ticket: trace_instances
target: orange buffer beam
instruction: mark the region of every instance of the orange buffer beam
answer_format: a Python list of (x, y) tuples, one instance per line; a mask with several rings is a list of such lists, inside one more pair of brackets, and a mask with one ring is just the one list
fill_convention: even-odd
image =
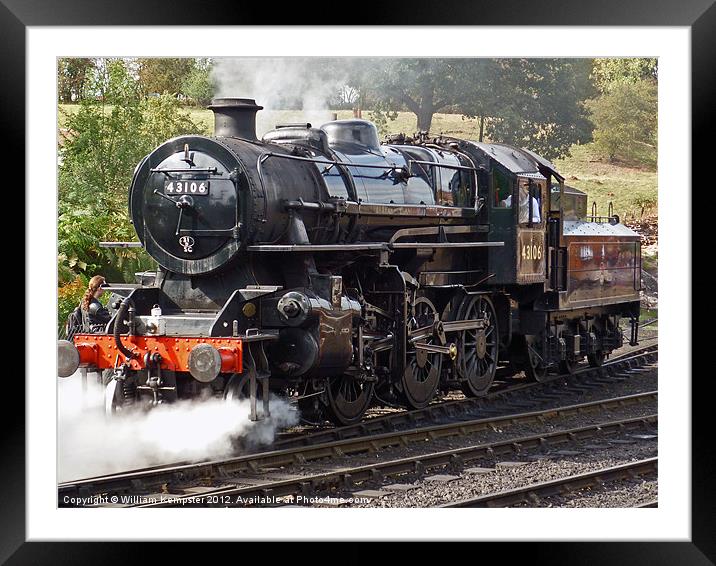
[[(217, 349), (221, 357), (221, 373), (242, 373), (242, 339), (235, 337), (190, 337), (168, 336), (121, 336), (123, 346), (137, 354), (130, 361), (130, 369), (135, 370), (145, 369), (144, 356), (148, 353), (152, 354), (157, 353), (161, 356), (161, 368), (174, 371), (189, 372), (188, 362), (191, 349), (200, 344), (208, 344)], [(125, 361), (125, 356), (118, 350), (113, 335), (91, 334), (76, 334), (72, 340), (80, 355), (80, 367), (95, 367), (101, 369), (112, 368)]]

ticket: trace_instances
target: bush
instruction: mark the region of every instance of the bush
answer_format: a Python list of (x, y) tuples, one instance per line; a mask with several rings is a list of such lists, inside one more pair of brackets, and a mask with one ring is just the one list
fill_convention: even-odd
[(89, 276), (100, 273), (107, 279), (130, 281), (135, 271), (151, 268), (154, 264), (143, 249), (103, 249), (98, 246), (99, 241), (123, 241), (136, 239), (127, 211), (128, 190), (135, 167), (143, 157), (168, 138), (190, 133), (205, 134), (205, 128), (193, 122), (176, 98), (168, 94), (149, 98), (141, 98), (136, 80), (130, 74), (122, 60), (107, 60), (99, 70), (90, 88), (96, 95), (83, 100), (76, 113), (68, 115), (67, 127), (70, 132), (60, 152), (58, 220), (58, 275), (62, 283), (73, 282), (78, 275)]
[(65, 323), (69, 315), (78, 305), (87, 287), (88, 279), (82, 276), (76, 276), (74, 280), (64, 285), (60, 285), (58, 289), (58, 336), (64, 337)]
[(595, 126), (594, 135), (595, 148), (605, 157), (612, 161), (618, 158), (650, 167), (655, 167), (657, 160), (657, 84), (650, 80), (641, 80), (636, 82), (614, 84), (610, 90), (599, 97), (588, 102), (588, 106)]
[(186, 78), (183, 84), (183, 93), (191, 99), (196, 104), (202, 106), (208, 105), (214, 95), (215, 87), (211, 77), (211, 68), (208, 64), (195, 66)]

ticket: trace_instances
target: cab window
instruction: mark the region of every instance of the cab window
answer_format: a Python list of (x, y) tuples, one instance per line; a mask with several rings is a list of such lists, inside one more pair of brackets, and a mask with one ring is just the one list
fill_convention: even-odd
[(511, 196), (512, 192), (512, 185), (510, 177), (503, 171), (496, 167), (493, 172), (493, 188), (494, 196), (493, 205), (495, 208), (508, 209), (512, 209), (512, 200)]
[(520, 225), (538, 224), (542, 222), (543, 217), (542, 204), (544, 200), (544, 183), (534, 179), (528, 178), (518, 178), (518, 221)]

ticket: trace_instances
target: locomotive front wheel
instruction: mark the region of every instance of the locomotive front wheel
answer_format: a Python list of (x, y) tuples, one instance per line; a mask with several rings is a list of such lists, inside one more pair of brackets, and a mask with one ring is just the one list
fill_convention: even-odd
[(109, 380), (105, 387), (104, 399), (105, 413), (108, 417), (112, 417), (121, 413), (124, 403), (124, 399), (121, 382), (115, 379), (109, 379)]
[[(405, 403), (411, 408), (419, 409), (427, 406), (437, 393), (440, 380), (442, 361), (442, 354), (428, 352), (417, 348), (408, 342), (406, 357), (406, 366), (402, 379), (402, 391)], [(411, 330), (428, 327), (438, 320), (437, 310), (431, 301), (424, 296), (416, 300), (413, 306), (413, 319), (410, 324)], [(420, 343), (431, 344), (435, 341), (433, 336), (420, 341)]]
[(497, 316), (492, 302), (488, 297), (480, 295), (466, 297), (462, 303), (458, 315), (458, 320), (484, 320), (486, 325), (482, 328), (461, 331), (458, 341), (458, 372), (461, 378), (461, 388), (467, 397), (477, 397), (485, 395), (492, 384), (496, 373), (498, 357), (498, 339)]
[(326, 407), (328, 415), (331, 421), (338, 425), (347, 425), (359, 422), (370, 405), (373, 397), (374, 386), (372, 382), (361, 381), (349, 375), (344, 375), (328, 379), (326, 387), (328, 406)]
[(247, 372), (240, 374), (233, 374), (224, 389), (224, 399), (228, 401), (236, 401), (250, 399), (250, 378)]

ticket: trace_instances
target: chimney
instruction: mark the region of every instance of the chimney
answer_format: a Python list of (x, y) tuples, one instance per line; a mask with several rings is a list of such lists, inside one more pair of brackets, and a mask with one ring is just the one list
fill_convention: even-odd
[(257, 140), (256, 133), (256, 121), (255, 119), (257, 111), (264, 107), (256, 105), (255, 99), (235, 98), (214, 98), (208, 108), (214, 112), (215, 123), (215, 128), (214, 135), (218, 137), (237, 137), (252, 140)]

